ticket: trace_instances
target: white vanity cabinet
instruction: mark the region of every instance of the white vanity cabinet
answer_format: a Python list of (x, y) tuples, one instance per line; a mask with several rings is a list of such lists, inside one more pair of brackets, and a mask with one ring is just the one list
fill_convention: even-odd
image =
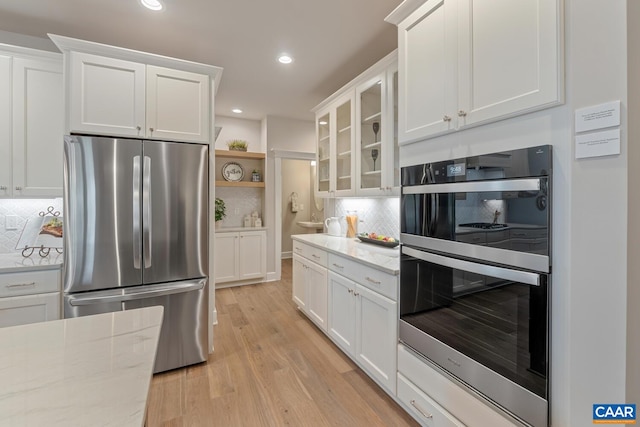
[(409, 143), (478, 124), (485, 123), (557, 105), (563, 101), (562, 27), (559, 0), (527, 0), (517, 3), (505, 1), (487, 3), (475, 1), (451, 0), (427, 0), (415, 9), (416, 2), (406, 2), (385, 19), (399, 26), (399, 47), (399, 144)]
[(219, 284), (231, 282), (239, 282), (235, 284), (244, 284), (255, 283), (263, 279), (266, 275), (266, 230), (255, 230), (251, 231), (215, 231), (215, 284)]
[(63, 93), (62, 56), (59, 54), (5, 45), (0, 46), (0, 197), (51, 197), (62, 196), (62, 175)]
[(398, 195), (400, 176), (397, 137), (397, 52), (395, 51), (382, 59), (313, 109), (316, 115), (317, 159), (317, 167), (315, 189), (317, 197), (384, 196)]
[(60, 293), (60, 269), (46, 270), (4, 273), (0, 273), (0, 327), (4, 327), (60, 319), (61, 314), (60, 307), (61, 302)]
[(182, 141), (209, 142), (209, 99), (210, 95), (209, 78), (205, 75), (81, 52), (71, 51), (70, 55), (69, 104), (70, 132)]

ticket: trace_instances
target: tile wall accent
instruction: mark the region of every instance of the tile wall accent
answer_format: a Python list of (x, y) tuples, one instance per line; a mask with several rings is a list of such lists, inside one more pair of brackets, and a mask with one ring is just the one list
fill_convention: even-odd
[[(0, 253), (14, 253), (19, 251), (15, 250), (27, 220), (38, 217), (38, 213), (42, 211), (46, 211), (49, 206), (53, 206), (55, 210), (62, 212), (63, 207), (62, 198), (55, 199), (0, 199)], [(6, 230), (6, 219), (7, 215), (16, 215), (16, 230)]]
[(225, 202), (226, 212), (226, 217), (222, 221), (221, 227), (243, 227), (243, 219), (246, 214), (250, 214), (254, 211), (257, 211), (264, 224), (264, 218), (262, 210), (262, 194), (263, 190), (259, 188), (246, 188), (218, 187), (216, 190), (216, 197), (221, 199)]
[(399, 238), (400, 221), (399, 212), (399, 197), (390, 197), (388, 198), (352, 198), (336, 199), (335, 208), (335, 216), (341, 217), (342, 230), (346, 232), (346, 222), (345, 217), (348, 210), (356, 210), (358, 215), (358, 232), (373, 232), (384, 235)]

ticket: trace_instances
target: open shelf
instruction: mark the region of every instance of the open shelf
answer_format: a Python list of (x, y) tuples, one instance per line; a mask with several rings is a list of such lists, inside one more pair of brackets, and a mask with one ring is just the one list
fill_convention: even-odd
[(362, 124), (365, 124), (374, 120), (377, 119), (381, 118), (381, 112), (378, 112), (374, 114), (369, 116), (362, 119)]
[(256, 159), (265, 159), (265, 153), (253, 152), (248, 152), (229, 150), (215, 150), (215, 156), (219, 158), (233, 158)]
[(362, 145), (361, 148), (362, 150), (379, 147), (383, 144), (381, 143), (383, 142), (379, 141), (378, 142), (366, 144), (367, 145)]
[(233, 182), (221, 180), (216, 180), (215, 185), (218, 187), (233, 187), (256, 188), (265, 188), (265, 182), (257, 182), (245, 181)]

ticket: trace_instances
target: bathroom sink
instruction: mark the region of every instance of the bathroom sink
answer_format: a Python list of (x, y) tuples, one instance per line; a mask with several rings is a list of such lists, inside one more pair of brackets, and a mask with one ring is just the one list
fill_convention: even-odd
[(306, 228), (315, 229), (321, 229), (324, 227), (324, 223), (322, 222), (302, 221), (298, 221), (297, 224), (302, 227)]

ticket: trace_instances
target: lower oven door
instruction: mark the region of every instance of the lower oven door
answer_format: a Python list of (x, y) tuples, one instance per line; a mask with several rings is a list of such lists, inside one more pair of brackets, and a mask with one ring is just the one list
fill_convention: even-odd
[(547, 425), (548, 415), (549, 297), (550, 275), (489, 265), (441, 255), (403, 245), (400, 272), (400, 320), (399, 333), (400, 341), (420, 353), (440, 367), (516, 416), (535, 426)]

